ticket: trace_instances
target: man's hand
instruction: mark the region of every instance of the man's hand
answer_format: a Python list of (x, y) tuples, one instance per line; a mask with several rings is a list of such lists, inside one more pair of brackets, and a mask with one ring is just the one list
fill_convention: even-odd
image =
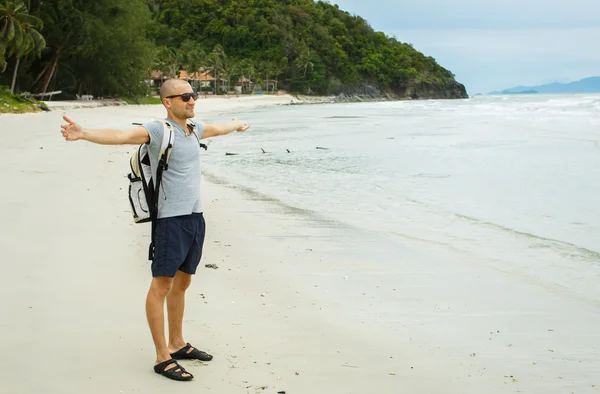
[(61, 129), (62, 134), (66, 141), (75, 141), (83, 138), (83, 134), (81, 126), (72, 121), (71, 119), (66, 116), (63, 116), (63, 119), (69, 123), (61, 125)]
[(239, 121), (235, 118), (231, 119), (235, 122), (237, 127), (234, 129), (238, 132), (243, 132), (249, 129), (250, 127), (250, 125), (248, 124), (244, 124)]

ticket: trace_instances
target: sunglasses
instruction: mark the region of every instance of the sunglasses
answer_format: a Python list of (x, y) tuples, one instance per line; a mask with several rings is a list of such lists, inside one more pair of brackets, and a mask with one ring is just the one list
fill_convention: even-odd
[(192, 97), (195, 101), (197, 99), (198, 95), (197, 93), (182, 93), (184, 94), (173, 95), (165, 97), (168, 98), (181, 97), (183, 102), (188, 102)]

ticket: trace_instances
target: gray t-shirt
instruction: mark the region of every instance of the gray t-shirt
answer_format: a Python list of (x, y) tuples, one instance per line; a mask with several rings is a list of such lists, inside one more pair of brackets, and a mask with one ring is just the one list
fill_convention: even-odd
[[(169, 119), (174, 129), (174, 141), (168, 164), (168, 170), (163, 172), (159, 193), (158, 208), (158, 218), (170, 217), (203, 212), (202, 208), (200, 191), (201, 177), (200, 152), (200, 144), (198, 139), (193, 133), (188, 136), (176, 122)], [(142, 124), (148, 130), (150, 137), (149, 147), (150, 161), (154, 179), (156, 179), (158, 156), (162, 142), (163, 134), (163, 126), (162, 121), (157, 120)], [(203, 130), (203, 125), (195, 121), (198, 134), (201, 137)]]

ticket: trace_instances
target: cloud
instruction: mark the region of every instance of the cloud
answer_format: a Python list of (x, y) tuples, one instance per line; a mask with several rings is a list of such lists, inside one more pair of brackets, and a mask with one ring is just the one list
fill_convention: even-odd
[(441, 29), (464, 28), (494, 29), (539, 28), (595, 27), (600, 27), (600, 1), (596, 0), (505, 0), (501, 1), (493, 0), (422, 0), (418, 2), (399, 2), (395, 0), (331, 0), (330, 4), (337, 4), (343, 10), (362, 16), (377, 30), (396, 29)]
[(576, 80), (589, 76), (600, 74), (600, 51), (594, 50), (600, 40), (600, 28), (581, 28), (577, 29), (524, 29), (504, 30), (472, 29), (436, 30), (400, 30), (390, 31), (388, 35), (394, 35), (399, 41), (412, 43), (416, 49), (436, 59), (441, 65), (455, 73), (456, 79), (465, 84), (470, 93), (486, 93), (492, 90), (503, 89), (522, 84), (527, 85), (543, 84), (562, 79)]
[(395, 0), (329, 0), (333, 4), (337, 4), (341, 9), (364, 18), (374, 29), (396, 37), (399, 41), (412, 43), (416, 49), (436, 59), (440, 64), (454, 73), (457, 80), (465, 84), (470, 94), (485, 93), (518, 85), (533, 85), (568, 79), (573, 80), (600, 75), (600, 53), (597, 42), (600, 42), (600, 0), (505, 0), (501, 1), (481, 0), (422, 0), (418, 2), (399, 2)]

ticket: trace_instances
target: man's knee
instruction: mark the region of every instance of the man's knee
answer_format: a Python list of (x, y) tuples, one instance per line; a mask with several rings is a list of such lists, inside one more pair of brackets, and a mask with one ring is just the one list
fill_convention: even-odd
[(165, 298), (171, 290), (173, 286), (173, 282), (174, 282), (173, 278), (167, 277), (155, 277), (152, 281), (150, 291), (157, 296)]
[(179, 291), (186, 291), (189, 287), (191, 283), (192, 279), (192, 275), (184, 272), (182, 271), (177, 271), (173, 283), (173, 289)]

